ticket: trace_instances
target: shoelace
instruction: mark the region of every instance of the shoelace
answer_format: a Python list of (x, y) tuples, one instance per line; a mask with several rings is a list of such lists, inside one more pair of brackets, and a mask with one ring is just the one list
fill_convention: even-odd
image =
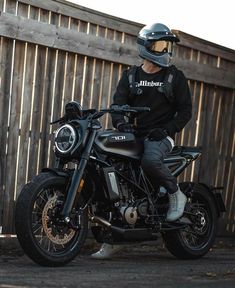
[(170, 207), (172, 211), (176, 211), (177, 209), (177, 199), (176, 195), (170, 195)]

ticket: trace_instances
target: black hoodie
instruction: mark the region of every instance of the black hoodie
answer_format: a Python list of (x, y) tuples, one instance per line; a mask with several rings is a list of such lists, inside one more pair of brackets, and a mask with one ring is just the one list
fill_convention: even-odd
[[(144, 72), (141, 66), (137, 68), (135, 82), (136, 80), (138, 86), (143, 92), (139, 95), (131, 95), (130, 90), (128, 76), (128, 70), (124, 71), (120, 80), (113, 98), (113, 104), (118, 105), (123, 105), (127, 104), (136, 107), (148, 106), (152, 111), (140, 113), (137, 117), (137, 129), (139, 136), (146, 136), (149, 132), (151, 130), (155, 128), (164, 128), (173, 139), (176, 132), (180, 132), (191, 118), (192, 114), (192, 106), (190, 90), (186, 79), (182, 71), (176, 69), (173, 79), (173, 87), (174, 100), (171, 104), (164, 93), (159, 91), (159, 87), (163, 85), (165, 73), (167, 68), (162, 69), (156, 73), (148, 73)], [(124, 117), (119, 114), (113, 114), (112, 117), (114, 127), (117, 127), (117, 124), (124, 121)]]

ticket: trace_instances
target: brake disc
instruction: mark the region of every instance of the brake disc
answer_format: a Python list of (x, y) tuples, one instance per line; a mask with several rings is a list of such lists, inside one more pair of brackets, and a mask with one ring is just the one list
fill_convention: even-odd
[(67, 244), (74, 236), (75, 235), (75, 231), (71, 229), (67, 228), (69, 229), (64, 233), (59, 233), (57, 228), (54, 223), (54, 227), (52, 227), (53, 223), (50, 216), (49, 215), (49, 211), (53, 210), (56, 207), (58, 195), (54, 195), (53, 197), (49, 198), (46, 204), (43, 209), (42, 216), (42, 223), (44, 231), (49, 240), (56, 244), (63, 245)]

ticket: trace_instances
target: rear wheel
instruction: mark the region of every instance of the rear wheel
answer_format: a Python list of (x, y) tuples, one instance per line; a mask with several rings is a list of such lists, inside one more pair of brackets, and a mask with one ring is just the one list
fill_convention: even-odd
[(16, 233), (19, 241), (24, 251), (32, 260), (41, 265), (48, 266), (61, 266), (71, 261), (78, 254), (86, 239), (88, 228), (88, 220), (87, 209), (83, 210), (83, 204), (81, 198), (73, 209), (71, 218), (75, 228), (70, 227), (61, 220), (59, 215), (65, 200), (66, 185), (68, 180), (66, 178), (55, 175), (51, 173), (42, 173), (37, 176), (28, 184), (23, 188), (17, 200), (15, 216), (16, 228)]
[(213, 245), (216, 236), (218, 223), (218, 215), (217, 211), (213, 197), (208, 189), (202, 185), (198, 184), (194, 184), (191, 202), (187, 204), (186, 212), (183, 217), (186, 217), (192, 223), (185, 228), (180, 230), (175, 231), (171, 231), (163, 233), (163, 237), (165, 241), (167, 249), (176, 257), (182, 259), (196, 259), (201, 257), (205, 255)]

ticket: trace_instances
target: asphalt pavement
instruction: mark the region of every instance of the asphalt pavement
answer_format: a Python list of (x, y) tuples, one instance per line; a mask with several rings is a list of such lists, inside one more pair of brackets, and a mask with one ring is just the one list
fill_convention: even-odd
[(14, 246), (10, 249), (5, 250), (0, 248), (0, 287), (10, 288), (41, 287), (90, 287), (88, 288), (109, 287), (113, 288), (120, 287), (185, 287), (189, 288), (194, 287), (209, 287), (218, 288), (235, 287), (235, 245), (230, 243), (217, 241), (217, 243), (206, 256), (198, 260), (190, 260), (184, 261), (174, 258), (164, 247), (162, 243), (156, 242), (146, 243), (133, 246), (127, 246), (110, 260), (93, 260), (89, 255), (97, 249), (98, 245), (86, 245), (81, 254), (73, 261), (65, 267), (55, 268), (48, 268), (39, 266), (30, 260), (22, 251), (19, 247)]

